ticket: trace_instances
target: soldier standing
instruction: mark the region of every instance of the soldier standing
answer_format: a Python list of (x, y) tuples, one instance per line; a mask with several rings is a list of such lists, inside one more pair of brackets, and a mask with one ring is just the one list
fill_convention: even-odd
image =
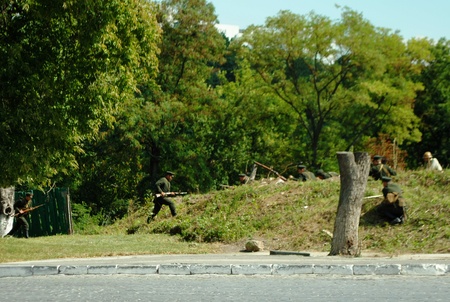
[(26, 219), (28, 215), (28, 211), (26, 211), (29, 206), (30, 206), (33, 195), (32, 193), (26, 193), (25, 198), (23, 198), (18, 201), (16, 201), (14, 205), (16, 218), (16, 222), (13, 228), (8, 234), (9, 235), (13, 236), (17, 230), (23, 229), (25, 238), (29, 238), (29, 225)]

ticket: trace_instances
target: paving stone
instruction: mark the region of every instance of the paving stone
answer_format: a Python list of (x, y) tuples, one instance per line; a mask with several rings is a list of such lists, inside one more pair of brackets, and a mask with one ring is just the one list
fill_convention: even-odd
[(87, 274), (88, 272), (88, 266), (86, 265), (82, 266), (59, 266), (59, 273), (65, 275), (80, 275)]
[(33, 265), (32, 270), (33, 275), (57, 275), (59, 272), (59, 266), (34, 266)]
[(232, 275), (249, 275), (268, 274), (268, 275), (272, 274), (272, 265), (266, 264), (249, 264), (245, 265), (231, 265), (231, 271)]
[(353, 265), (314, 265), (313, 268), (313, 273), (316, 274), (328, 274), (347, 275), (353, 275)]
[(32, 276), (32, 267), (30, 266), (19, 266), (15, 267), (1, 267), (0, 270), (0, 277), (19, 277)]
[(441, 264), (412, 264), (408, 265), (403, 265), (402, 267), (401, 274), (406, 275), (444, 275), (447, 273), (448, 267), (447, 265)]
[(89, 265), (87, 268), (87, 273), (90, 274), (98, 274), (105, 275), (116, 274), (117, 272), (117, 265), (97, 265), (99, 266), (93, 265), (94, 266)]
[(190, 265), (190, 270), (191, 274), (225, 274), (230, 275), (231, 273), (231, 265), (212, 265), (192, 264), (194, 265)]
[(291, 265), (287, 264), (277, 264), (273, 266), (273, 274), (276, 275), (285, 275), (306, 274), (312, 274), (313, 272), (313, 265), (311, 264), (307, 264), (303, 265), (299, 264), (295, 264)]
[(136, 274), (140, 275), (157, 274), (158, 272), (158, 265), (118, 265), (117, 268), (117, 273), (120, 274)]
[(190, 265), (184, 264), (161, 264), (159, 267), (159, 274), (165, 275), (169, 274), (170, 275), (190, 275)]

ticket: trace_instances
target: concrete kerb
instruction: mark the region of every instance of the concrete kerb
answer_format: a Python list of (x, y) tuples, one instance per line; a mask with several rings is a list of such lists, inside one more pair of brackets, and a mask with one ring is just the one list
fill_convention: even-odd
[(71, 266), (4, 266), (0, 267), (0, 277), (21, 277), (51, 275), (109, 275), (120, 274), (143, 275), (152, 275), (156, 274), (165, 275), (197, 275), (202, 274), (241, 275), (295, 275), (304, 274), (327, 275), (401, 275), (428, 276), (442, 276), (446, 275), (450, 276), (450, 265), (438, 264), (399, 264), (377, 265), (373, 264), (359, 265), (337, 264), (339, 265), (289, 264), (241, 264), (235, 265), (187, 264), (176, 263), (172, 264), (150, 265), (103, 265), (97, 266), (93, 265)]
[(345, 257), (327, 257), (325, 253), (309, 257), (281, 256), (271, 256), (266, 253), (246, 253), (217, 255), (213, 254), (203, 255), (152, 255), (75, 259), (57, 259), (0, 264), (0, 277), (21, 277), (51, 275), (109, 275), (122, 274), (145, 275), (197, 275), (201, 274), (240, 275), (298, 275), (302, 274), (319, 275), (343, 275), (347, 276), (374, 275), (450, 276), (450, 254), (438, 255), (406, 255), (394, 257), (385, 257), (375, 256), (351, 258)]

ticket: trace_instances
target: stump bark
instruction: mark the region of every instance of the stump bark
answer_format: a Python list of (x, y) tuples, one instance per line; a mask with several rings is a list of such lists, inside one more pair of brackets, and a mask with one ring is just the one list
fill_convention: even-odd
[(334, 229), (330, 255), (339, 255), (358, 256), (360, 252), (358, 234), (358, 229), (363, 199), (369, 174), (370, 164), (370, 154), (363, 152), (338, 152), (337, 156), (340, 172), (340, 194)]

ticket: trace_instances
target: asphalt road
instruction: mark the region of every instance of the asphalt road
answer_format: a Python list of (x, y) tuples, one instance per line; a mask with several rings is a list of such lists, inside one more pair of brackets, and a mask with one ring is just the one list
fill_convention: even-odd
[(98, 302), (131, 301), (243, 301), (249, 302), (256, 301), (378, 301), (447, 301), (450, 296), (450, 276), (339, 276), (297, 275), (293, 276), (195, 275), (182, 276), (174, 275), (167, 276), (157, 275), (78, 275), (74, 276), (35, 276), (31, 278), (25, 277), (9, 277), (0, 279), (0, 284), (3, 290), (2, 297), (9, 301), (94, 301)]

